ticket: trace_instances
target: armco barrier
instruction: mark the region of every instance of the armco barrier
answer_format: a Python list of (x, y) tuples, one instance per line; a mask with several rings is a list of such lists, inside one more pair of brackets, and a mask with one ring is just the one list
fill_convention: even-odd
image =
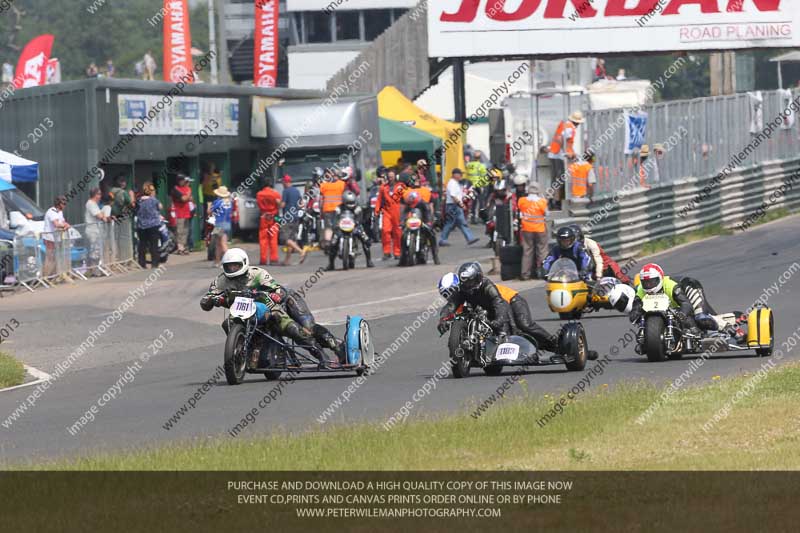
[[(609, 253), (622, 257), (634, 256), (647, 242), (683, 234), (716, 224), (729, 228), (734, 228), (756, 217), (763, 203), (767, 202), (769, 211), (785, 208), (793, 211), (800, 209), (800, 159), (768, 163), (734, 171), (722, 180), (713, 177), (676, 180), (673, 184), (646, 190), (637, 186), (626, 195), (597, 197), (592, 204), (574, 203), (570, 206), (571, 220), (589, 228), (592, 235)], [(783, 195), (775, 193), (783, 187)], [(771, 203), (771, 196), (778, 197)]]

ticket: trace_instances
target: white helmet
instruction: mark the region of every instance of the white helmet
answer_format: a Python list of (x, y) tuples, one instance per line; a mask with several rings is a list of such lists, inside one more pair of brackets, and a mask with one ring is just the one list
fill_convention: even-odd
[(513, 184), (516, 186), (520, 186), (527, 185), (529, 180), (528, 176), (524, 174), (518, 174), (514, 176), (513, 180)]
[(236, 278), (246, 273), (249, 268), (249, 258), (246, 252), (240, 248), (231, 248), (222, 256), (222, 266), (225, 276), (229, 278)]
[(455, 273), (451, 272), (441, 278), (438, 287), (440, 293), (444, 298), (448, 298), (451, 293), (458, 288), (459, 284), (459, 278)]
[(619, 311), (626, 314), (631, 312), (633, 304), (636, 294), (633, 288), (625, 284), (616, 284), (611, 290), (609, 294), (609, 301), (614, 308)]

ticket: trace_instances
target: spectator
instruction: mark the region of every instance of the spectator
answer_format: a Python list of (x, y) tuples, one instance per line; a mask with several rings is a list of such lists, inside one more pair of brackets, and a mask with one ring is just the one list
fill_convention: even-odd
[(56, 249), (63, 240), (63, 232), (68, 230), (70, 226), (66, 221), (63, 214), (63, 208), (67, 205), (66, 197), (62, 196), (57, 196), (52, 207), (47, 210), (44, 220), (44, 225), (41, 237), (45, 245), (45, 261), (43, 269), (43, 276), (46, 278), (54, 276), (57, 267), (56, 260)]
[(232, 223), (233, 201), (228, 188), (224, 186), (220, 186), (214, 192), (216, 199), (211, 203), (210, 214), (214, 219), (214, 228), (211, 234), (211, 238), (215, 241), (214, 246), (215, 255), (214, 260), (214, 267), (220, 267), (222, 257), (228, 249), (228, 241), (232, 232)]
[(115, 68), (112, 59), (108, 58), (106, 62), (106, 76), (110, 78), (114, 77), (115, 72)]
[(118, 219), (125, 218), (130, 215), (136, 202), (133, 190), (127, 191), (127, 179), (122, 173), (115, 178), (115, 187), (111, 189), (110, 194), (112, 199), (111, 208), (111, 216)]
[(100, 225), (110, 220), (109, 214), (100, 207), (102, 192), (100, 188), (96, 187), (90, 190), (88, 199), (85, 205), (84, 220), (86, 226), (85, 233), (89, 246), (89, 255), (87, 265), (88, 269), (87, 274), (91, 276), (95, 274), (97, 265), (98, 267), (102, 255), (101, 238), (103, 227)]
[(457, 168), (452, 171), (451, 179), (448, 181), (446, 189), (446, 202), (445, 221), (439, 244), (441, 246), (449, 246), (447, 239), (451, 231), (457, 226), (464, 236), (469, 246), (478, 242), (479, 238), (474, 237), (467, 224), (464, 212), (463, 193), (463, 185), (462, 187), (463, 174), (461, 170)]
[(619, 81), (623, 81), (627, 80), (626, 71), (625, 69), (620, 68), (617, 75), (616, 80)]
[(569, 118), (560, 122), (551, 142), (548, 153), (551, 170), (551, 186), (554, 191), (554, 198), (550, 200), (552, 209), (561, 209), (561, 202), (564, 197), (565, 185), (566, 161), (575, 161), (574, 143), (577, 136), (577, 129), (584, 121), (583, 113), (576, 111), (571, 114)]
[(86, 76), (89, 78), (97, 78), (99, 75), (99, 71), (95, 63), (93, 62), (92, 61), (86, 69)]
[(142, 188), (142, 194), (138, 202), (136, 227), (139, 240), (138, 251), (138, 262), (142, 268), (146, 268), (146, 251), (150, 252), (152, 268), (158, 269), (160, 261), (160, 231), (162, 206), (156, 197), (156, 190), (152, 182), (146, 182)]
[(283, 225), (286, 237), (286, 243), (287, 249), (285, 257), (282, 264), (286, 266), (290, 264), (290, 258), (293, 251), (300, 252), (300, 263), (304, 263), (306, 256), (306, 252), (305, 248), (300, 247), (296, 240), (299, 228), (299, 223), (298, 214), (301, 208), (302, 195), (298, 189), (292, 185), (292, 177), (286, 174), (283, 179), (284, 188), (282, 193), (283, 213)]
[(145, 65), (144, 60), (139, 60), (141, 61), (136, 62), (134, 66), (135, 74), (138, 78), (140, 78), (144, 79), (145, 75)]
[[(547, 200), (539, 195), (539, 188), (537, 183), (529, 183), (527, 187), (527, 196), (521, 195), (526, 191), (518, 189), (518, 204), (521, 221), (521, 238), (523, 250), (521, 280), (530, 280), (535, 265), (536, 271), (535, 277), (542, 279), (545, 275), (542, 265), (545, 258), (548, 254), (548, 237), (546, 229)], [(527, 180), (527, 176), (520, 175), (516, 178), (521, 182)]]
[(0, 197), (0, 230), (9, 230), (10, 226), (9, 215), (2, 197)]
[(643, 144), (640, 150), (640, 161), (639, 168), (640, 186), (644, 188), (649, 189), (648, 181), (651, 180), (656, 182), (659, 180), (657, 163), (655, 159), (650, 160), (650, 149), (648, 144)]
[(596, 175), (594, 169), (595, 156), (593, 152), (587, 151), (583, 157), (583, 161), (578, 161), (570, 165), (569, 169), (569, 173), (571, 180), (571, 194), (572, 198), (588, 198), (591, 203), (595, 185), (597, 181)]
[(213, 162), (208, 164), (207, 168), (203, 175), (201, 183), (201, 189), (203, 197), (205, 212), (210, 214), (212, 204), (217, 198), (215, 191), (217, 188), (222, 186), (222, 178)]
[(144, 80), (155, 80), (155, 74), (157, 67), (156, 62), (150, 50), (148, 50), (143, 57), (144, 71)]
[(180, 255), (187, 255), (190, 253), (189, 246), (189, 237), (193, 203), (192, 200), (192, 193), (190, 183), (194, 180), (183, 174), (179, 174), (177, 184), (173, 190), (172, 195), (172, 202), (176, 217), (176, 225), (177, 243), (178, 249), (176, 253)]
[(10, 63), (4, 62), (2, 66), (2, 84), (9, 84), (13, 83), (14, 73), (14, 66)]
[(475, 150), (470, 161), (466, 166), (467, 174), (467, 180), (471, 183), (475, 193), (475, 201), (471, 203), (470, 222), (474, 224), (477, 223), (476, 211), (485, 207), (488, 186), (487, 168), (481, 161), (481, 151)]
[(356, 176), (353, 167), (348, 166), (343, 170), (344, 174), (344, 178), (346, 181), (346, 189), (351, 191), (357, 196), (355, 197), (360, 197), (361, 191), (360, 187), (357, 182)]
[(604, 80), (608, 77), (605, 65), (605, 60), (601, 58), (597, 58), (596, 67), (594, 73), (594, 81)]
[(201, 186), (203, 194), (203, 198), (206, 203), (206, 209), (210, 208), (210, 206), (216, 199), (215, 190), (222, 185), (222, 178), (215, 165), (213, 162), (208, 164), (207, 168), (202, 178)]

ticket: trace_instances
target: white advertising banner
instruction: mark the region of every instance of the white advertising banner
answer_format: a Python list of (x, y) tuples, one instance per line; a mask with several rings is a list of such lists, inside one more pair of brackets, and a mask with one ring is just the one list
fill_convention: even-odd
[(239, 116), (239, 101), (235, 98), (174, 97), (171, 105), (163, 105), (164, 95), (119, 94), (118, 99), (119, 125), (119, 135), (129, 134), (141, 120), (145, 122), (140, 135), (195, 135), (204, 129), (210, 136), (238, 136)]
[(429, 56), (434, 57), (474, 57), (504, 55), (567, 55), (627, 52), (701, 50), (721, 50), (760, 47), (790, 48), (800, 46), (800, 0), (438, 0), (428, 3)]

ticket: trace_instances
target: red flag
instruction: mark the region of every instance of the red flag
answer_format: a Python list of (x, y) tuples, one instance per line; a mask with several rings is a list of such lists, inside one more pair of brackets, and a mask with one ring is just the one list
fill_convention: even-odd
[(277, 76), (278, 50), (278, 28), (279, 6), (278, 0), (255, 0), (256, 14), (255, 44), (254, 55), (254, 85), (258, 87), (275, 87)]
[(193, 65), (191, 59), (191, 39), (189, 15), (186, 0), (164, 0), (164, 11), (165, 15), (163, 23), (164, 55), (164, 80), (174, 83), (180, 82), (189, 83), (194, 81)]
[(54, 39), (54, 36), (50, 34), (45, 34), (36, 37), (26, 45), (18, 61), (14, 83), (15, 88), (23, 88), (44, 85), (46, 81), (47, 66), (50, 56)]

